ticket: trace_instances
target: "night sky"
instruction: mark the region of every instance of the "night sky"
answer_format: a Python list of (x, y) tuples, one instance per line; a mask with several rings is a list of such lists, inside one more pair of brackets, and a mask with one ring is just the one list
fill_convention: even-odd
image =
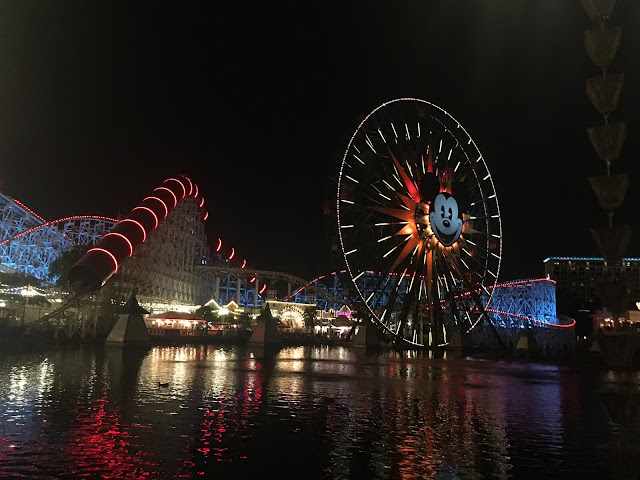
[[(453, 115), (473, 137), (491, 170), (501, 206), (504, 237), (502, 280), (543, 275), (543, 259), (550, 256), (600, 255), (587, 229), (606, 222), (586, 177), (605, 173), (584, 130), (602, 121), (585, 94), (585, 77), (598, 74), (583, 48), (583, 31), (593, 25), (577, 0), (452, 0), (390, 1), (208, 2), (198, 5), (181, 2), (39, 2), (5, 1), (0, 4), (0, 184), (3, 192), (20, 200), (49, 220), (75, 214), (124, 215), (165, 178), (183, 172), (200, 184), (210, 210), (208, 229), (212, 241), (219, 237), (255, 267), (290, 272), (309, 279), (338, 267), (329, 261), (329, 220), (322, 214), (325, 201), (335, 202), (335, 179), (349, 139), (364, 116), (380, 104), (397, 97), (417, 97), (435, 103)], [(625, 84), (614, 120), (626, 120), (629, 134), (614, 171), (630, 173), (630, 190), (616, 221), (629, 223), (636, 232), (627, 256), (640, 256), (640, 239), (634, 208), (640, 200), (638, 156), (640, 149), (640, 27), (640, 1), (620, 0), (609, 24), (625, 27), (620, 50), (610, 71), (625, 73)]]

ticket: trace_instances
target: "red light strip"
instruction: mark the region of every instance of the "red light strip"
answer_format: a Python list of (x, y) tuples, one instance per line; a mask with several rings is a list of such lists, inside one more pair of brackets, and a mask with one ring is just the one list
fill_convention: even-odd
[(166, 187), (158, 187), (153, 191), (161, 190), (165, 190), (169, 192), (172, 196), (174, 200), (174, 209), (177, 205), (178, 201), (176, 196), (175, 193)]
[(164, 201), (157, 197), (154, 196), (144, 197), (143, 201), (150, 199), (154, 199), (159, 201), (162, 205), (164, 208), (165, 214), (163, 218), (166, 218), (168, 215), (168, 208)]
[(199, 208), (202, 208), (204, 204), (205, 201), (203, 197), (202, 197), (201, 201), (199, 205)]
[(88, 250), (87, 253), (89, 253), (93, 251), (100, 251), (106, 253), (113, 260), (115, 267), (114, 274), (117, 273), (118, 269), (118, 263), (115, 257), (111, 252), (107, 250), (102, 248), (95, 247)]
[(186, 188), (184, 184), (179, 180), (175, 178), (171, 177), (164, 181), (163, 183), (165, 183), (169, 181), (174, 181), (179, 183), (183, 190), (183, 194), (182, 198), (185, 198), (186, 194)]
[(250, 279), (249, 283), (254, 283), (256, 280), (256, 276), (254, 276)]
[(220, 238), (218, 238), (218, 245), (216, 249), (216, 252), (220, 251), (222, 244), (222, 242)]
[(233, 247), (232, 246), (232, 250), (230, 255), (228, 259), (228, 260), (232, 260), (235, 254), (235, 251)]
[(556, 281), (552, 279), (542, 278), (538, 279), (520, 280), (508, 282), (496, 285), (496, 288), (501, 287), (507, 287), (520, 286), (524, 284), (530, 283), (541, 282), (550, 282), (556, 285)]
[(267, 287), (266, 282), (259, 291), (258, 293), (261, 295), (262, 295), (264, 291), (265, 291)]
[(134, 211), (138, 209), (141, 209), (147, 211), (151, 213), (155, 221), (155, 224), (154, 229), (158, 227), (159, 223), (158, 217), (157, 216), (150, 208), (142, 206), (137, 206), (139, 207), (135, 207), (132, 211)]
[(241, 269), (244, 269), (246, 265), (247, 261), (246, 263), (246, 259), (244, 259), (242, 264)]
[(146, 241), (147, 235), (146, 231), (142, 225), (138, 221), (131, 219), (126, 218), (120, 222), (120, 224), (126, 222), (131, 222), (139, 226), (141, 229), (143, 233), (143, 238), (142, 243), (144, 243)]
[(197, 198), (198, 194), (198, 188), (197, 184), (194, 183), (195, 189), (194, 199), (195, 198)]
[(110, 235), (117, 236), (124, 239), (129, 247), (130, 250), (129, 257), (131, 257), (133, 253), (133, 246), (130, 240), (124, 235), (120, 233), (116, 232), (110, 232), (105, 235), (104, 235), (103, 239)]
[(511, 316), (530, 321), (554, 327), (563, 328), (568, 328), (573, 327), (576, 323), (575, 319), (571, 319), (572, 323), (565, 325), (555, 324), (535, 319), (521, 315), (492, 309), (486, 309), (486, 311), (494, 313), (506, 315)]
[(186, 176), (182, 176), (188, 181), (190, 187), (189, 192), (187, 195), (189, 196), (192, 195), (193, 191), (193, 184), (190, 178)]
[(46, 220), (21, 202), (17, 200), (14, 199), (14, 202), (25, 210), (29, 213), (43, 222), (46, 222)]

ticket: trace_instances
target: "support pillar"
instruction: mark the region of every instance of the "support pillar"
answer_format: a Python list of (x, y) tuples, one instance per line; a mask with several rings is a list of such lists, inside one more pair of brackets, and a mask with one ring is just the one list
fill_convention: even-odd
[(218, 303), (219, 305), (220, 299), (219, 293), (220, 285), (220, 278), (221, 277), (217, 276), (214, 278), (216, 279), (215, 284), (215, 296), (214, 298), (217, 304)]
[(270, 347), (279, 347), (281, 343), (281, 340), (277, 325), (278, 325), (278, 320), (272, 316), (268, 304), (266, 306), (257, 319), (257, 324), (248, 343), (249, 346)]
[(377, 328), (372, 324), (370, 320), (367, 319), (358, 325), (358, 333), (354, 337), (352, 345), (356, 347), (371, 349), (375, 349), (380, 348), (380, 343), (378, 335)]
[(259, 308), (258, 304), (258, 300), (259, 294), (258, 295), (259, 287), (259, 279), (256, 275), (255, 280), (254, 300), (254, 308), (257, 309)]
[(150, 313), (139, 306), (135, 295), (132, 295), (128, 301), (122, 314), (120, 314), (118, 320), (110, 332), (106, 340), (106, 345), (114, 345), (123, 347), (128, 346), (137, 346), (146, 347), (150, 345), (150, 337), (148, 332), (142, 315)]
[(241, 278), (240, 277), (236, 277), (237, 282), (236, 289), (236, 304), (239, 305), (240, 305), (240, 293), (242, 282)]

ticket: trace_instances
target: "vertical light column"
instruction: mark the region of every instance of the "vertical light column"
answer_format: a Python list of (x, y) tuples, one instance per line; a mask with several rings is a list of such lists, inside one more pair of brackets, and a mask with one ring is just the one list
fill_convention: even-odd
[(258, 301), (259, 293), (258, 295), (259, 289), (259, 279), (256, 275), (255, 280), (255, 281), (254, 304), (255, 308), (258, 309)]

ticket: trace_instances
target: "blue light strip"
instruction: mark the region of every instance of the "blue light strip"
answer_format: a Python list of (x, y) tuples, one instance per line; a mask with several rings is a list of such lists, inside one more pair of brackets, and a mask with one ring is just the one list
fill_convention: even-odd
[[(542, 261), (546, 263), (551, 260), (557, 260), (578, 261), (604, 261), (604, 258), (600, 257), (549, 257)], [(622, 261), (640, 261), (640, 258), (622, 258), (621, 262)]]

